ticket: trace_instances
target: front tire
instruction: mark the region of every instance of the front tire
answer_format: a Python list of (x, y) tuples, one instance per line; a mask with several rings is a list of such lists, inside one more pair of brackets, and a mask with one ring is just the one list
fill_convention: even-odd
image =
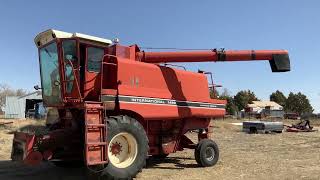
[(108, 118), (106, 121), (107, 125), (107, 142), (109, 143), (108, 148), (108, 156), (109, 162), (102, 171), (101, 176), (102, 179), (132, 179), (145, 165), (149, 147), (148, 144), (148, 139), (144, 129), (142, 125), (136, 120), (128, 116), (116, 116)]

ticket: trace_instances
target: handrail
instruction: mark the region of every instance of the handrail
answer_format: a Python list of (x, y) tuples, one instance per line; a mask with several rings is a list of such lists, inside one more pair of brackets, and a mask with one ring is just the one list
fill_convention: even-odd
[(100, 79), (101, 77), (100, 81), (101, 85), (100, 83), (101, 87), (102, 90), (103, 88), (103, 75), (104, 73), (103, 74), (104, 66), (102, 65), (110, 65), (117, 66), (117, 64), (115, 63), (104, 62), (104, 58), (106, 57), (110, 57), (117, 58), (117, 56), (109, 54), (105, 54), (102, 58), (101, 63), (101, 74)]
[(67, 64), (69, 64), (71, 66), (73, 75), (75, 79), (76, 84), (78, 93), (79, 95), (79, 100), (82, 101), (83, 99), (81, 95), (80, 88), (77, 76), (76, 75), (74, 67), (72, 62), (70, 62), (72, 61), (68, 59), (64, 59), (67, 60)]
[(184, 66), (180, 65), (173, 64), (165, 63), (164, 63), (164, 66), (168, 67), (167, 66), (179, 67), (184, 69), (185, 71), (186, 69)]

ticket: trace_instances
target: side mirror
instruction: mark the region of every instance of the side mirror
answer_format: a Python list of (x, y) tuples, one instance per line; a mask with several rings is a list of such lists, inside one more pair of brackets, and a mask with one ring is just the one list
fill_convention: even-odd
[(35, 85), (34, 88), (36, 90), (42, 89), (43, 88), (39, 87), (39, 85)]

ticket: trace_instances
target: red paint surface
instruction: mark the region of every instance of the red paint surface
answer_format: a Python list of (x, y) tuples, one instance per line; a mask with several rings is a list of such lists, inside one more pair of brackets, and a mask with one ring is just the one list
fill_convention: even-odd
[[(107, 163), (107, 144), (106, 139), (107, 135), (104, 117), (110, 115), (126, 115), (134, 117), (143, 125), (148, 137), (150, 149), (148, 154), (170, 153), (188, 147), (195, 147), (190, 140), (183, 136), (189, 130), (200, 129), (198, 139), (208, 138), (211, 131), (209, 126), (211, 118), (223, 117), (226, 109), (190, 107), (182, 107), (171, 105), (148, 104), (121, 102), (111, 102), (107, 104), (100, 101), (102, 95), (125, 96), (134, 96), (175, 100), (180, 101), (197, 102), (217, 104), (226, 104), (225, 100), (210, 99), (207, 75), (200, 73), (196, 73), (162, 66), (156, 63), (173, 62), (238, 61), (263, 60), (272, 60), (274, 54), (288, 54), (286, 50), (255, 50), (227, 51), (221, 50), (178, 52), (143, 52), (135, 45), (128, 47), (116, 44), (108, 47), (104, 46), (105, 54), (101, 66), (101, 72), (88, 72), (86, 53), (81, 57), (79, 45), (86, 51), (87, 47), (92, 46), (91, 42), (79, 43), (79, 38), (73, 38), (78, 41), (78, 55), (81, 59), (74, 65), (77, 70), (80, 64), (85, 66), (84, 74), (79, 75), (79, 70), (74, 71), (76, 79), (82, 82), (74, 84), (72, 92), (66, 95), (66, 84), (62, 84), (63, 104), (58, 105), (61, 125), (60, 129), (53, 131), (48, 135), (56, 141), (48, 141), (47, 150), (53, 153), (56, 146), (69, 144), (57, 141), (65, 138), (68, 134), (64, 131), (71, 127), (73, 123), (83, 119), (85, 128), (84, 136), (85, 142), (79, 142), (85, 144), (85, 158), (87, 165)], [(29, 151), (31, 164), (42, 159), (42, 155), (33, 151)], [(61, 82), (65, 82), (62, 55), (60, 51), (59, 59)], [(32, 150), (34, 137), (27, 143), (25, 149)], [(72, 117), (63, 119), (67, 109), (72, 112)], [(57, 39), (59, 50), (61, 50), (61, 40)], [(48, 153), (44, 157), (49, 160), (52, 154)], [(69, 138), (76, 133), (70, 132)], [(15, 139), (22, 139), (16, 136)]]

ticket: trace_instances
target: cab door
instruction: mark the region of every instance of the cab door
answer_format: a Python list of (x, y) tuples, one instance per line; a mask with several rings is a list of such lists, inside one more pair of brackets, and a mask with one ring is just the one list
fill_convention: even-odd
[(95, 46), (87, 45), (86, 50), (86, 60), (85, 73), (84, 92), (83, 92), (85, 100), (98, 101), (100, 97), (101, 85), (101, 71), (102, 59), (105, 53), (105, 48), (97, 46)]
[(75, 39), (63, 39), (62, 42), (61, 46), (62, 52), (63, 75), (64, 76), (63, 85), (64, 97), (65, 101), (81, 101), (81, 96), (79, 84), (79, 54), (78, 41)]

